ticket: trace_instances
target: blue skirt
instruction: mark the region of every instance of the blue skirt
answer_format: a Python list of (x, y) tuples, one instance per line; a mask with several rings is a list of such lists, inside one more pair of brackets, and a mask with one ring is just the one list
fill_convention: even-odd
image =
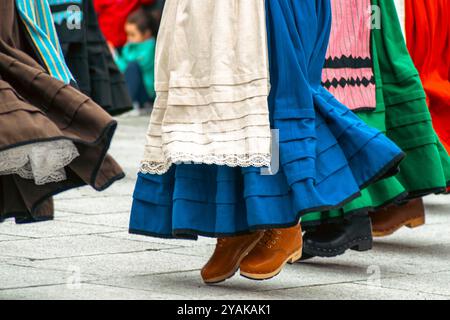
[(231, 236), (263, 229), (289, 227), (297, 224), (302, 215), (312, 212), (323, 211), (339, 208), (360, 195), (360, 190), (395, 171), (404, 154), (398, 147), (380, 132), (366, 125), (346, 107), (340, 103), (321, 86), (321, 74), (328, 42), (331, 23), (331, 13), (330, 0), (303, 1), (293, 0), (267, 0), (266, 4), (271, 84), (269, 103), (271, 126), (278, 131), (279, 169), (274, 175), (261, 174), (261, 168), (233, 168), (224, 166), (197, 164), (176, 164), (164, 175), (139, 174), (134, 193), (134, 198), (130, 221), (130, 232), (158, 237), (196, 239), (199, 235), (215, 237)]

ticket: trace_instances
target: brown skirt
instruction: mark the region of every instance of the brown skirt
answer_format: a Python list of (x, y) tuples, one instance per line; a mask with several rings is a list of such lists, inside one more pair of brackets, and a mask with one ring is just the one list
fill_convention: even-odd
[(106, 112), (89, 98), (70, 86), (53, 78), (39, 65), (19, 22), (13, 0), (0, 1), (0, 14), (2, 18), (0, 22), (0, 153), (13, 148), (36, 143), (61, 140), (68, 140), (74, 142), (79, 154), (65, 169), (67, 177), (65, 181), (36, 185), (33, 181), (13, 174), (0, 176), (0, 221), (9, 217), (15, 217), (17, 222), (27, 222), (51, 219), (53, 215), (53, 207), (52, 196), (66, 190), (88, 184), (100, 192), (125, 175), (121, 168), (107, 152), (117, 124)]

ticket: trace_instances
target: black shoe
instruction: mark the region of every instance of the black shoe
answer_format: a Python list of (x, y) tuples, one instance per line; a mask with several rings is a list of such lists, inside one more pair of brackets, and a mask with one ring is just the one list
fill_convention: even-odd
[(309, 260), (313, 258), (314, 258), (314, 256), (307, 254), (303, 251), (302, 254), (301, 258), (298, 260), (299, 262)]
[(303, 251), (307, 258), (310, 258), (315, 256), (322, 257), (335, 257), (343, 254), (349, 249), (359, 251), (369, 251), (372, 247), (372, 237), (371, 222), (367, 213), (362, 214), (357, 214), (344, 218), (341, 223), (323, 225), (313, 231), (308, 231), (303, 234)]

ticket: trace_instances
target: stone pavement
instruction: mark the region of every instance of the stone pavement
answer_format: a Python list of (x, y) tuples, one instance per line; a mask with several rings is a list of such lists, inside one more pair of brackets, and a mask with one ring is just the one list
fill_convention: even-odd
[(203, 286), (198, 272), (213, 250), (214, 240), (201, 238), (198, 242), (160, 239), (129, 235), (127, 230), (131, 199), (138, 164), (142, 154), (148, 117), (135, 118), (121, 118), (119, 128), (112, 146), (112, 153), (122, 165), (127, 174), (126, 178), (102, 193), (97, 193), (86, 187), (64, 193), (56, 198), (56, 217), (54, 221), (27, 225), (16, 225), (10, 220), (0, 225), (0, 299), (254, 299), (450, 299), (450, 196), (434, 196), (427, 198), (428, 225), (414, 231), (405, 229), (390, 237), (376, 241), (373, 251), (363, 253), (351, 252), (334, 259), (315, 259), (286, 267), (279, 277), (263, 282), (253, 282), (238, 276), (217, 286)]

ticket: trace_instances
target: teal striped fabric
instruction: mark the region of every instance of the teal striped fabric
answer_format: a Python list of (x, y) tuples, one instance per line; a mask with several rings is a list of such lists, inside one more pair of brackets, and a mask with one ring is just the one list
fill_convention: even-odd
[(47, 69), (52, 76), (66, 83), (70, 83), (71, 80), (75, 81), (69, 69), (66, 64), (55, 28), (48, 0), (15, 0), (18, 13), (24, 24), (27, 31), (30, 35), (32, 40), (47, 68)]
[(48, 0), (49, 5), (58, 5), (75, 4), (82, 4), (82, 0)]

